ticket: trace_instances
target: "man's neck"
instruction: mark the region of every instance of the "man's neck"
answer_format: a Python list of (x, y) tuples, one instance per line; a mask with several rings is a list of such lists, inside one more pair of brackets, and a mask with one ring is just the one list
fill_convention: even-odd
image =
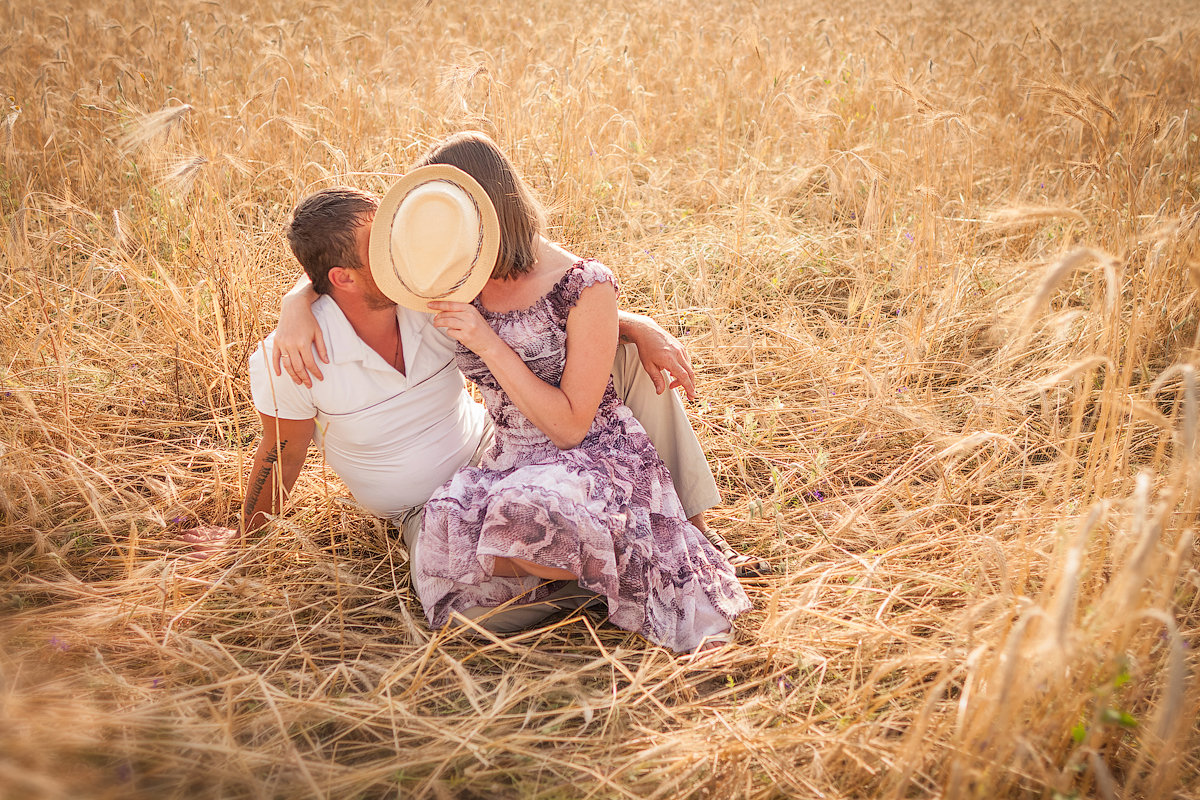
[(331, 293), (334, 299), (359, 338), (397, 370), (403, 372), (402, 347), (399, 340), (399, 331), (395, 306), (381, 307), (371, 306), (358, 297), (347, 297)]

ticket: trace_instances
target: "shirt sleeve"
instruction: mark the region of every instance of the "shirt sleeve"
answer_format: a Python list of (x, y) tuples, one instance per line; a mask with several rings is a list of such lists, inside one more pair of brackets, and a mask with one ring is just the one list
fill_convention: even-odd
[(270, 346), (273, 340), (273, 333), (255, 349), (248, 362), (248, 369), (252, 400), (256, 410), (265, 415), (287, 420), (302, 420), (315, 418), (317, 411), (310, 388), (295, 384), (286, 374), (282, 377), (276, 376), (269, 362)]

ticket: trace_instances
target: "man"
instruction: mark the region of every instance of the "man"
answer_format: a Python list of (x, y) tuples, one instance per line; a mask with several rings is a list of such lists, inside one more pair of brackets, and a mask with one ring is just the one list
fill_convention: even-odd
[[(377, 205), (376, 198), (353, 188), (321, 190), (298, 204), (287, 230), (289, 244), (319, 296), (312, 308), (322, 334), (326, 369), (314, 383), (287, 353), (280, 356), (293, 380), (284, 379), (269, 363), (275, 332), (252, 354), (249, 364), (252, 395), (264, 432), (253, 459), (240, 524), (246, 534), (259, 529), (281, 509), (304, 464), (310, 442), (315, 439), (329, 463), (365, 509), (398, 525), (411, 555), (417, 549), (423, 504), (460, 466), (477, 462), (491, 440), (491, 424), (484, 409), (470, 398), (454, 362), (454, 341), (432, 325), (432, 316), (396, 305), (375, 286), (368, 264), (370, 229)], [(648, 318), (621, 312), (621, 339), (633, 343), (619, 349), (614, 380), (619, 393), (645, 427), (672, 473), (685, 511), (701, 531), (706, 531), (702, 512), (720, 502), (714, 480), (677, 397), (665, 389), (664, 370), (690, 395), (695, 392), (683, 347)], [(576, 606), (589, 598), (576, 586), (570, 585), (543, 603), (497, 610), (480, 608), (466, 614), (494, 632), (504, 633), (531, 626), (558, 609)], [(200, 557), (237, 540), (237, 532), (227, 528), (203, 528), (182, 535)], [(732, 552), (718, 535), (707, 533), (728, 558)]]

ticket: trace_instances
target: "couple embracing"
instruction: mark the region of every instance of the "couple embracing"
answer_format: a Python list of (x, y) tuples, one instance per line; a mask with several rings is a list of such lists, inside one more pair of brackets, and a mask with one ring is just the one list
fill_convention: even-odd
[[(409, 549), (413, 583), (430, 625), (437, 629), (461, 616), (499, 634), (531, 626), (560, 609), (604, 602), (610, 622), (679, 652), (696, 651), (728, 640), (731, 621), (750, 606), (734, 572), (735, 553), (703, 524), (703, 511), (718, 502), (714, 481), (677, 398), (665, 386), (663, 371), (690, 390), (690, 369), (679, 345), (649, 319), (618, 312), (616, 279), (600, 262), (575, 256), (544, 238), (544, 213), (506, 156), (483, 134), (464, 132), (436, 146), (379, 201), (353, 189), (319, 191), (299, 204), (288, 227), (288, 242), (312, 283), (289, 294), (279, 328), (250, 359), (251, 393), (264, 425), (243, 510), (244, 530), (259, 528), (292, 488), (313, 438), (361, 505), (396, 522)], [(199, 529), (183, 536), (203, 553), (234, 536), (228, 529)], [(462, 374), (477, 386), (487, 406), (484, 411), (465, 391)], [(314, 339), (324, 370), (311, 358)], [(293, 380), (282, 378), (281, 361)]]

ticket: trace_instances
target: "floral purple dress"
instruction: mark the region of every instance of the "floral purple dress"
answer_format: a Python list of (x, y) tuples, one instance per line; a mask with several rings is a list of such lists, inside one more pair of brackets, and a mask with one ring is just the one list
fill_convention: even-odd
[[(611, 623), (678, 651), (691, 651), (707, 636), (727, 631), (730, 620), (751, 606), (726, 559), (686, 519), (667, 470), (640, 424), (617, 397), (610, 379), (591, 428), (579, 447), (561, 451), (516, 407), (477, 355), (459, 345), (456, 358), (461, 371), (479, 387), (495, 426), (495, 442), (477, 467), (463, 467), (426, 503), (419, 564), (414, 567), (415, 586), (429, 622), (435, 629), (447, 623), (450, 613), (478, 606), (491, 607), (519, 597), (519, 602), (536, 602), (563, 584), (534, 578), (492, 577), (495, 557), (514, 557), (574, 572), (580, 585), (605, 597)], [(565, 365), (567, 317), (584, 289), (598, 282), (616, 282), (611, 272), (599, 262), (588, 260), (575, 264), (551, 290), (530, 308), (494, 314), (474, 303), (491, 326), (539, 378), (558, 386)]]

